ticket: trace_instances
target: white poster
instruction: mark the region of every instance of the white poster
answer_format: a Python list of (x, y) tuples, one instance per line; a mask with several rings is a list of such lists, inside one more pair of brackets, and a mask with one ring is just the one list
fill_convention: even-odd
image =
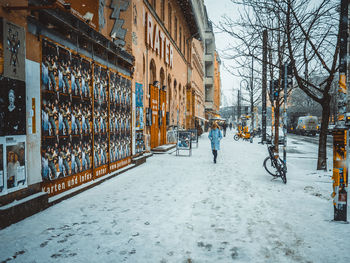
[(0, 163), (3, 167), (2, 182), (0, 182), (0, 189), (1, 187), (1, 183), (3, 184), (2, 191), (1, 189), (0, 194), (5, 194), (23, 188), (27, 186), (26, 169), (26, 149), (25, 136), (11, 136), (5, 137), (5, 142), (3, 143), (2, 152), (3, 153), (2, 164)]
[(132, 108), (133, 106), (132, 115), (132, 155), (135, 155), (136, 153), (135, 147), (136, 141), (135, 126), (136, 120), (135, 116), (136, 106), (136, 99), (134, 91), (132, 94)]

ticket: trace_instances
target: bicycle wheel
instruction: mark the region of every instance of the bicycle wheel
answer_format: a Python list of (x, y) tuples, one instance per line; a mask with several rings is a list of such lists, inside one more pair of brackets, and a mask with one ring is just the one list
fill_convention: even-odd
[(275, 166), (270, 157), (266, 157), (263, 163), (263, 165), (265, 169), (270, 175), (275, 176), (277, 175), (277, 170)]
[(282, 180), (284, 183), (285, 185), (287, 182), (286, 174), (284, 170), (281, 170), (280, 172), (280, 176)]
[(287, 183), (286, 172), (287, 169), (286, 168), (285, 164), (282, 159), (279, 158), (279, 164), (280, 168), (279, 170), (279, 174), (281, 178), (285, 185)]
[(234, 140), (237, 141), (239, 140), (239, 136), (238, 135), (234, 135)]

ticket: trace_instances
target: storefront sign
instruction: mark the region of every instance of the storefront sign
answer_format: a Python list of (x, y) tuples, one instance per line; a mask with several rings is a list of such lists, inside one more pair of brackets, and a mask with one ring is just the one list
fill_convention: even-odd
[(106, 165), (101, 166), (97, 168), (95, 168), (93, 174), (94, 172), (94, 178), (97, 178), (107, 174), (109, 172), (107, 163)]
[(48, 193), (49, 197), (63, 192), (75, 187), (92, 180), (92, 175), (91, 171), (86, 171), (81, 173), (80, 173), (70, 177), (58, 179), (53, 182), (45, 183), (42, 184), (42, 191)]
[(155, 53), (161, 57), (159, 58), (164, 58), (165, 63), (170, 66), (171, 69), (173, 66), (173, 46), (171, 45), (169, 40), (164, 33), (154, 21), (151, 15), (145, 11), (144, 16), (144, 17), (146, 32), (146, 43)]
[(125, 159), (112, 164), (111, 163), (109, 167), (110, 171), (111, 172), (112, 172), (116, 170), (120, 169), (130, 164), (131, 162), (131, 158), (129, 157)]

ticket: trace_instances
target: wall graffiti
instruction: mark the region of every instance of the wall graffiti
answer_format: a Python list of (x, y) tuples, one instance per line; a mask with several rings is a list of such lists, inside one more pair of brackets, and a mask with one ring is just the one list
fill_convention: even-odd
[(3, 20), (3, 38), (2, 36), (3, 44), (4, 70), (4, 76), (10, 78), (25, 81), (25, 32), (24, 28), (16, 25), (5, 20)]
[(115, 21), (111, 32), (110, 35), (113, 39), (114, 43), (123, 46), (125, 45), (125, 37), (127, 30), (122, 27), (124, 24), (124, 20), (120, 18), (120, 14), (122, 11), (126, 11), (129, 6), (129, 1), (123, 0), (112, 0), (110, 6), (111, 9), (113, 9), (112, 13), (110, 17), (110, 18), (115, 19)]

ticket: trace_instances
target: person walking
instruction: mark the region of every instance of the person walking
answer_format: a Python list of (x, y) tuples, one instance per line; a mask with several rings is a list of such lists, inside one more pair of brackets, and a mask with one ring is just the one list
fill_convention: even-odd
[(226, 137), (226, 132), (227, 126), (226, 122), (224, 122), (222, 128), (223, 126), (223, 136)]
[(217, 155), (217, 151), (220, 150), (220, 140), (222, 139), (222, 135), (218, 125), (215, 121), (212, 125), (211, 129), (209, 133), (208, 138), (210, 139), (211, 143), (212, 152), (214, 157), (214, 163), (216, 163)]

